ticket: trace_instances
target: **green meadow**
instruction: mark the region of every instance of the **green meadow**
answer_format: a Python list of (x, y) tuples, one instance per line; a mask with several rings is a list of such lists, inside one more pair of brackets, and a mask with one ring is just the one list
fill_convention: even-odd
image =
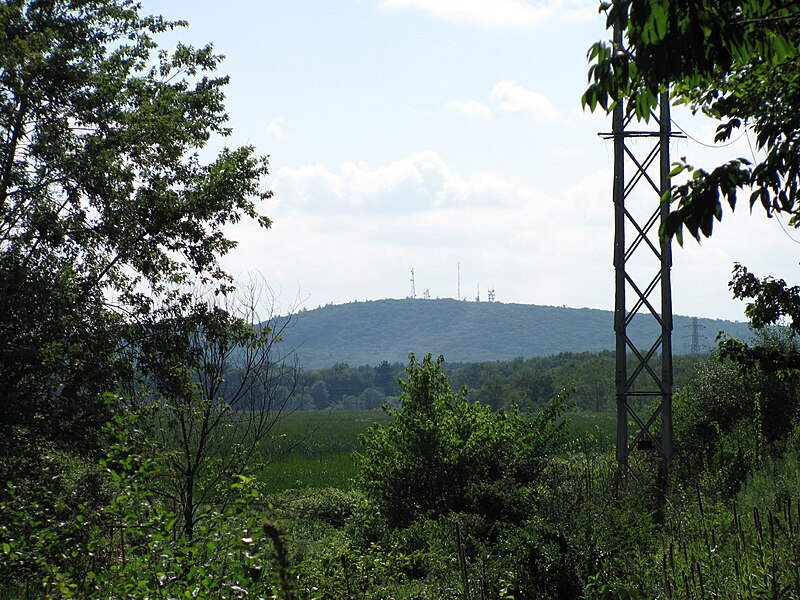
[(383, 410), (334, 410), (330, 411), (298, 411), (284, 415), (277, 421), (265, 451), (265, 459), (269, 463), (261, 478), (270, 492), (276, 493), (293, 488), (313, 488), (334, 487), (342, 489), (350, 489), (358, 470), (354, 453), (360, 449), (359, 436), (367, 432), (368, 428), (375, 423), (389, 421)]
[[(391, 418), (382, 410), (330, 410), (326, 411), (297, 411), (283, 415), (275, 424), (263, 457), (268, 464), (261, 478), (269, 492), (276, 494), (289, 489), (318, 488), (338, 488), (344, 490), (353, 488), (358, 469), (355, 453), (361, 449), (360, 436), (366, 433), (370, 426), (377, 423), (387, 423)], [(615, 416), (607, 413), (581, 413), (569, 414), (570, 430), (575, 434), (592, 433), (601, 443), (613, 441)]]

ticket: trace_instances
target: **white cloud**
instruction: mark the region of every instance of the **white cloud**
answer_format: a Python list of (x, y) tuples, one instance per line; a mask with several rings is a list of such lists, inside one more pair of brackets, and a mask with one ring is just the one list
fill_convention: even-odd
[(284, 206), (302, 210), (312, 209), (318, 212), (356, 211), (366, 207), (384, 212), (406, 212), (450, 205), (500, 205), (524, 201), (532, 193), (523, 185), (505, 180), (492, 173), (478, 172), (465, 176), (454, 171), (436, 152), (420, 151), (387, 164), (374, 167), (365, 162), (346, 162), (335, 171), (321, 164), (282, 168), (277, 173), (274, 185), (275, 194)]
[(283, 119), (275, 118), (270, 121), (264, 128), (265, 132), (270, 135), (274, 137), (279, 139), (283, 137), (283, 132), (282, 127)]
[(296, 288), (309, 292), (308, 307), (333, 300), (340, 302), (356, 299), (408, 296), (409, 269), (415, 268), (418, 289), (430, 289), (432, 296), (451, 297), (456, 294), (456, 264), (461, 263), (462, 295), (474, 297), (477, 282), (484, 291), (489, 285), (498, 289), (498, 300), (562, 305), (579, 296), (583, 305), (600, 305), (612, 295), (610, 204), (603, 189), (609, 187), (610, 173), (588, 173), (554, 195), (539, 192), (539, 185), (531, 180), (504, 177), (494, 172), (463, 172), (432, 151), (419, 151), (377, 166), (351, 160), (335, 168), (320, 164), (280, 168), (273, 183), (276, 198), (265, 209), (275, 221), (269, 233), (253, 227), (238, 230), (239, 249), (226, 262), (235, 273), (244, 264), (257, 266), (272, 283), (292, 296)]
[(524, 114), (538, 120), (556, 120), (561, 118), (560, 112), (556, 106), (551, 103), (547, 97), (538, 92), (526, 89), (514, 81), (504, 80), (495, 85), (491, 93), (491, 100), (499, 104), (502, 111)]
[(545, 21), (554, 20), (570, 20), (595, 18), (597, 13), (597, 3), (592, 0), (545, 0), (534, 2), (519, 0), (381, 0), (379, 6), (386, 10), (412, 9), (421, 11), (441, 19), (475, 25), (491, 29), (524, 29), (534, 27)]
[(492, 110), (487, 104), (472, 100), (454, 100), (447, 102), (446, 107), (448, 109), (465, 115), (488, 120), (492, 118)]

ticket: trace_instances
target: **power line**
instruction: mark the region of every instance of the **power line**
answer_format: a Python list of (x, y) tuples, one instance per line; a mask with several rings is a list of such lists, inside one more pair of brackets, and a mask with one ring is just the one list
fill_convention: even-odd
[(795, 243), (800, 244), (800, 240), (797, 239), (791, 236), (787, 230), (782, 222), (778, 213), (775, 214), (778, 223), (785, 234), (791, 241)]
[(757, 160), (755, 154), (749, 135), (747, 131), (745, 129), (746, 138), (751, 154), (754, 163), (758, 161)]
[(707, 148), (718, 149), (728, 147), (738, 142), (747, 132), (747, 128), (745, 127), (744, 131), (734, 140), (724, 144), (709, 144), (701, 141), (690, 134), (686, 130), (676, 123), (674, 119), (670, 118), (670, 120), (675, 127), (688, 138), (698, 144)]
[[(776, 219), (784, 233), (788, 239), (795, 243), (800, 244), (800, 240), (793, 237), (787, 230), (780, 218), (780, 214), (776, 212), (775, 215)], [(751, 154), (754, 163), (758, 162), (757, 161), (755, 154), (749, 135), (746, 137)], [(747, 132), (745, 129), (745, 135)]]

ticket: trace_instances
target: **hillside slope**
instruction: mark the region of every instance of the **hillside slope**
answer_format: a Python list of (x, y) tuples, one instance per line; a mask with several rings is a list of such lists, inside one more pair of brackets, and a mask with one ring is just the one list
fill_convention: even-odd
[[(297, 349), (299, 364), (308, 368), (324, 368), (338, 362), (358, 366), (367, 364), (376, 365), (382, 361), (405, 362), (409, 352), (443, 354), (449, 362), (479, 362), (548, 355), (567, 352), (614, 350), (613, 312), (594, 309), (479, 302), (468, 302), (453, 300), (389, 299), (327, 306), (299, 312), (285, 333), (286, 342)], [(744, 338), (751, 337), (747, 323), (698, 318), (698, 340), (701, 351), (708, 351), (720, 330)], [(675, 354), (691, 352), (693, 325), (692, 317), (675, 316), (674, 321), (673, 346)], [(656, 339), (658, 332), (653, 319), (634, 320), (630, 331), (637, 344)]]

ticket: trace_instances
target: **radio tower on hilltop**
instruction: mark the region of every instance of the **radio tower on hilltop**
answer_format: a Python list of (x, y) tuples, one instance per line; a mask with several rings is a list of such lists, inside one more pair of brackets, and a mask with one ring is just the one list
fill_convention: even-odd
[(494, 302), (495, 300), (495, 290), (496, 289), (492, 288), (487, 291), (488, 297), (488, 301), (490, 302)]
[(411, 272), (411, 280), (410, 278), (411, 286), (411, 299), (416, 298), (415, 285), (415, 279), (414, 270), (412, 267)]

